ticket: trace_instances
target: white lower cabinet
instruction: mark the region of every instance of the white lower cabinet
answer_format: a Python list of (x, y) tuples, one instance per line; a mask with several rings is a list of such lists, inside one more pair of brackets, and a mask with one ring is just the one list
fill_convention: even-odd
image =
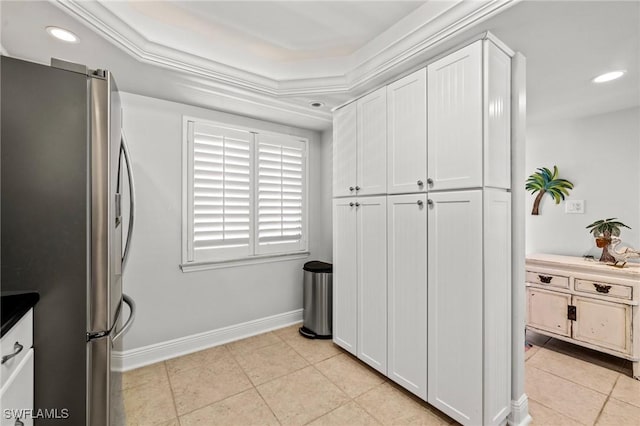
[(357, 231), (357, 290), (358, 298), (357, 357), (384, 375), (387, 371), (387, 249), (386, 215), (387, 216), (386, 196), (378, 197), (359, 197), (356, 201)]
[(388, 244), (388, 377), (423, 399), (427, 398), (427, 196), (423, 194), (389, 196), (387, 220)]
[(357, 287), (356, 212), (354, 199), (334, 199), (333, 204), (333, 327), (333, 339), (336, 344), (356, 356), (357, 331)]
[(461, 423), (490, 425), (503, 423), (510, 410), (510, 288), (510, 195), (506, 191), (485, 189), (479, 190), (433, 193), (429, 194), (428, 241), (428, 402)]
[[(3, 390), (0, 399), (2, 408), (11, 411), (2, 413), (2, 426), (29, 426), (33, 425), (33, 419), (29, 414), (25, 415), (28, 411), (33, 409), (34, 405), (34, 349), (29, 349), (20, 363), (15, 375), (12, 376), (7, 383), (3, 383)], [(21, 418), (20, 413), (24, 413)]]
[(334, 277), (333, 284), (333, 336), (334, 342), (385, 375), (387, 364), (386, 312), (387, 308), (386, 207), (386, 196), (334, 199), (333, 208), (334, 237), (333, 248)]
[(34, 407), (34, 359), (33, 338), (33, 312), (31, 308), (2, 338), (0, 344), (3, 360), (0, 370), (0, 406), (3, 410), (0, 425), (5, 426), (24, 425), (29, 426), (34, 424), (30, 412)]

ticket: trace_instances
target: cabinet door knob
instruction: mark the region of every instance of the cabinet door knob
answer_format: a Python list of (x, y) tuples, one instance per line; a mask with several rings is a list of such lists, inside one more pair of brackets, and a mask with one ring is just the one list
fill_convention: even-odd
[(353, 207), (354, 205), (353, 201), (352, 203), (351, 201), (349, 204), (350, 207)]
[(351, 193), (354, 189), (354, 187), (352, 186), (351, 187), (350, 185), (349, 190)]
[(423, 182), (422, 180), (418, 180), (417, 183), (418, 186), (423, 186)]
[(8, 355), (2, 356), (1, 363), (2, 364), (6, 363), (8, 361), (19, 354), (23, 349), (24, 347), (19, 342), (15, 342), (14, 347), (14, 351), (13, 353)]
[(356, 191), (359, 191), (360, 189), (359, 185), (358, 187), (357, 185), (355, 188)]
[(427, 178), (427, 184), (429, 185), (433, 185), (434, 182), (433, 179), (429, 178)]
[(431, 199), (427, 199), (427, 203), (429, 206), (433, 206), (434, 204), (433, 200)]
[(418, 200), (417, 203), (418, 206), (423, 206), (423, 202), (422, 200)]
[(360, 205), (359, 201), (358, 203), (357, 201), (355, 204), (356, 207), (359, 207)]

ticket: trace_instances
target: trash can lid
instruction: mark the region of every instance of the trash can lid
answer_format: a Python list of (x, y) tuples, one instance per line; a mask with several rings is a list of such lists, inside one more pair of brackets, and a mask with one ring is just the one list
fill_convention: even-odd
[(320, 261), (310, 261), (305, 263), (303, 269), (307, 271), (319, 273), (332, 273), (332, 264)]

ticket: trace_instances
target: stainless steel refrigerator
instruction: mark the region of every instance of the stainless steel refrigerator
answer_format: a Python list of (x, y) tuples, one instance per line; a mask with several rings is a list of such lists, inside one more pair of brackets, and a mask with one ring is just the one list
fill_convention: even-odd
[(136, 306), (122, 291), (122, 271), (127, 258), (133, 223), (133, 182), (128, 152), (121, 128), (121, 102), (113, 76), (105, 70), (90, 70), (83, 66), (53, 59), (48, 66), (2, 56), (0, 64), (1, 132), (0, 146), (1, 164), (1, 287), (3, 291), (38, 291), (41, 297), (34, 310), (35, 408), (46, 410), (68, 410), (68, 419), (35, 418), (36, 425), (119, 425), (124, 423), (121, 393), (121, 375), (113, 369), (112, 353), (121, 348), (122, 335), (132, 323)]

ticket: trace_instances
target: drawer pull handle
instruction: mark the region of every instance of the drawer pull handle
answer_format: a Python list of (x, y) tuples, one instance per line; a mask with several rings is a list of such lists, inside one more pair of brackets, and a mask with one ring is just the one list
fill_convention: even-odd
[(24, 423), (19, 419), (16, 420), (14, 425), (17, 426), (24, 426)]
[(538, 275), (539, 278), (542, 283), (544, 283), (549, 284), (551, 281), (553, 277), (551, 276)]
[(12, 354), (6, 355), (2, 357), (1, 364), (5, 363), (11, 359), (16, 356), (22, 351), (24, 347), (19, 342), (15, 342), (14, 347), (14, 351)]
[(611, 288), (611, 286), (609, 285), (605, 285), (594, 283), (593, 284), (597, 292), (602, 293), (609, 293), (609, 291)]

